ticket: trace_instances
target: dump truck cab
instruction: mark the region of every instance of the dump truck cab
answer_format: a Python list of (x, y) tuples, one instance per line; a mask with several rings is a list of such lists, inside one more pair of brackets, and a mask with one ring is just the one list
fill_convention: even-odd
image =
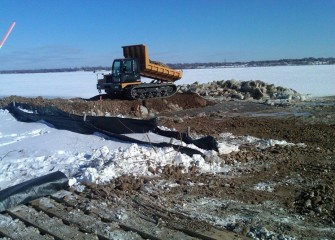
[(121, 93), (123, 89), (130, 85), (140, 84), (141, 82), (140, 72), (138, 60), (133, 58), (128, 58), (126, 59), (116, 59), (113, 61), (112, 70), (111, 74), (105, 74), (103, 79), (98, 80), (97, 88), (100, 92), (103, 88), (107, 94), (117, 94)]
[(112, 74), (114, 81), (123, 83), (125, 82), (129, 82), (140, 81), (140, 73), (137, 59), (115, 59), (112, 66)]

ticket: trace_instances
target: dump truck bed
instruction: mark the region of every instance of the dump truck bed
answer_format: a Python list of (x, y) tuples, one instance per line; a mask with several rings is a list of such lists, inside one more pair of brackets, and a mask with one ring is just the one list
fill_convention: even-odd
[(150, 78), (160, 80), (164, 82), (173, 82), (180, 79), (182, 76), (182, 71), (180, 70), (175, 70), (165, 66), (163, 66), (159, 64), (151, 62), (149, 58), (147, 46), (141, 44), (139, 45), (123, 46), (123, 54), (125, 58), (135, 58), (139, 60), (140, 68), (140, 72), (141, 76)]

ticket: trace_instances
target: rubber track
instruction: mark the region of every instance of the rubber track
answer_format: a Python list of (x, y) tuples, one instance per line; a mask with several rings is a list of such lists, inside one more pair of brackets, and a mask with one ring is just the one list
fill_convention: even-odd
[[(176, 85), (172, 84), (156, 84), (150, 83), (148, 84), (144, 83), (139, 85), (134, 85), (130, 87), (126, 90), (126, 94), (127, 98), (135, 100), (137, 99), (146, 100), (144, 99), (161, 98), (165, 98), (173, 96), (177, 91), (177, 89)], [(167, 88), (167, 87), (172, 87), (174, 92), (170, 92), (169, 94), (160, 94), (167, 91), (163, 90)], [(155, 91), (150, 91), (155, 93), (152, 94), (151, 95), (149, 89), (155, 89)], [(143, 90), (143, 94), (138, 93)]]

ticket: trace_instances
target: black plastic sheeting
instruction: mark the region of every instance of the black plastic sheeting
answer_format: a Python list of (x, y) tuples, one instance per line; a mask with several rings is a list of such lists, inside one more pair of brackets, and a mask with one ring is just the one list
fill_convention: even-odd
[[(217, 143), (213, 137), (209, 136), (194, 140), (184, 133), (173, 131), (166, 131), (162, 130), (157, 127), (157, 119), (141, 120), (137, 119), (110, 117), (80, 116), (67, 113), (52, 106), (48, 107), (35, 107), (25, 104), (13, 104), (7, 105), (6, 109), (19, 121), (26, 122), (31, 122), (44, 121), (50, 124), (57, 129), (62, 129), (84, 134), (92, 134), (95, 132), (101, 132), (109, 138), (113, 138), (123, 141), (150, 145), (158, 147), (172, 147), (176, 150), (191, 156), (194, 154), (199, 154), (203, 156), (201, 152), (193, 149), (163, 142), (161, 143), (149, 143), (128, 137), (120, 134), (137, 133), (145, 133), (150, 131), (160, 135), (172, 138), (179, 139), (188, 144), (193, 144), (203, 149), (210, 150), (217, 150)], [(60, 190), (68, 187), (68, 178), (61, 172), (57, 171), (19, 184), (0, 191), (0, 212), (18, 205), (27, 203), (37, 198), (50, 195)], [(20, 107), (24, 109), (32, 111), (32, 113), (21, 110)]]
[[(218, 145), (216, 141), (213, 137), (209, 136), (194, 140), (186, 134), (174, 131), (165, 131), (158, 128), (156, 118), (145, 120), (127, 118), (90, 116), (79, 116), (62, 111), (53, 106), (47, 107), (37, 107), (26, 104), (19, 103), (7, 105), (6, 109), (19, 121), (28, 122), (44, 121), (52, 125), (58, 129), (62, 129), (84, 134), (92, 134), (95, 132), (101, 132), (109, 138), (117, 139), (123, 141), (145, 145), (149, 145), (157, 147), (172, 147), (179, 152), (184, 153), (190, 156), (197, 154), (203, 155), (200, 151), (190, 148), (164, 142), (160, 143), (150, 143), (131, 138), (120, 134), (137, 133), (143, 133), (152, 132), (164, 136), (179, 139), (188, 144), (193, 144), (201, 149), (218, 151)], [(22, 111), (20, 108), (32, 111), (33, 113)]]
[(27, 203), (37, 198), (50, 195), (55, 193), (60, 190), (64, 189), (68, 187), (68, 179), (61, 171), (57, 171), (22, 183), (5, 189), (0, 192), (0, 213), (10, 208), (18, 205)]
[(213, 150), (218, 151), (218, 146), (217, 142), (214, 137), (210, 136), (203, 137), (195, 140), (190, 137), (185, 133), (183, 133), (175, 131), (168, 131), (162, 130), (157, 127), (154, 131), (155, 133), (163, 136), (172, 138), (179, 139), (186, 143), (187, 144), (193, 144), (198, 147), (202, 149), (209, 150)]
[[(55, 128), (67, 130), (83, 134), (93, 134), (98, 129), (117, 134), (138, 133), (143, 133), (151, 131), (154, 131), (157, 126), (157, 119), (143, 120), (126, 118), (91, 116), (81, 116), (70, 114), (52, 106), (46, 107), (32, 107), (31, 105), (19, 103), (7, 105), (6, 109), (19, 121), (28, 122), (45, 121), (53, 125)], [(20, 108), (31, 111), (32, 113), (22, 111)]]

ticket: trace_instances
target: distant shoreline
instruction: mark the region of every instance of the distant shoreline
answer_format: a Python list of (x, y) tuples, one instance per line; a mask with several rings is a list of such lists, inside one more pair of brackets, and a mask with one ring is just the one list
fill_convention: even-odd
[[(170, 67), (174, 69), (205, 69), (228, 68), (238, 68), (261, 67), (289, 66), (303, 66), (326, 65), (335, 65), (335, 58), (331, 57), (332, 58), (313, 58), (291, 59), (272, 60), (260, 61), (238, 62), (220, 62), (198, 63), (186, 63), (166, 64)], [(64, 68), (42, 69), (36, 69), (14, 70), (0, 70), (0, 74), (14, 74), (37, 73), (47, 73), (70, 72), (75, 72), (84, 71), (88, 72), (107, 71), (111, 71), (111, 67), (97, 66), (99, 67), (84, 67)]]

